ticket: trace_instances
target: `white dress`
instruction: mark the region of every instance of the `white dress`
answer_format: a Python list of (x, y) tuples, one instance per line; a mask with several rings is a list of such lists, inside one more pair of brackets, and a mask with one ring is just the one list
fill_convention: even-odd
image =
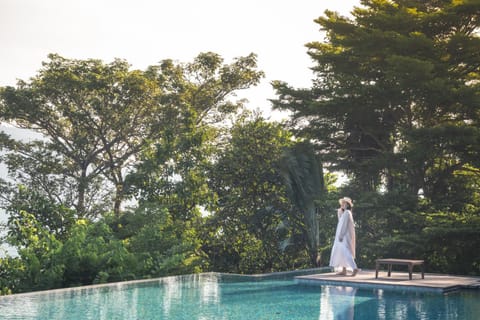
[[(355, 260), (355, 228), (351, 210), (346, 210), (343, 212), (339, 208), (338, 215), (338, 222), (336, 230), (335, 238), (331, 253), (330, 262), (330, 267), (342, 269), (344, 267), (348, 270), (358, 269)], [(340, 238), (344, 240), (340, 242)]]

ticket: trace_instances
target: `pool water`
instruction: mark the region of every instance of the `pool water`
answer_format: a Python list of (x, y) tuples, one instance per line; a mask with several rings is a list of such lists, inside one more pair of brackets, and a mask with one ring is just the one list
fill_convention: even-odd
[(377, 289), (359, 289), (347, 287), (297, 285), (294, 279), (257, 281), (247, 277), (230, 277), (223, 274), (210, 273), (206, 274), (164, 278), (138, 283), (121, 283), (99, 287), (86, 287), (69, 290), (58, 290), (41, 293), (0, 297), (0, 319), (69, 319), (73, 320), (86, 319), (196, 319), (200, 320), (273, 319), (326, 319), (369, 319), (480, 319), (480, 293), (476, 291), (463, 291), (447, 294), (388, 291)]

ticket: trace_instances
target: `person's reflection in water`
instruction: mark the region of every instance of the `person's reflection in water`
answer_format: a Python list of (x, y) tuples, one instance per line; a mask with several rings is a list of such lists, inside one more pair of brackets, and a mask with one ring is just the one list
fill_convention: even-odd
[(327, 286), (322, 289), (322, 293), (320, 299), (320, 311), (319, 320), (354, 320), (355, 298), (357, 288), (352, 287), (336, 286)]

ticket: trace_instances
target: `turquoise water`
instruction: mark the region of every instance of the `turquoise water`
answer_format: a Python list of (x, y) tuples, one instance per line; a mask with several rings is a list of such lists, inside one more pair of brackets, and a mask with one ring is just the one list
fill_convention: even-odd
[(69, 319), (73, 320), (88, 319), (196, 319), (201, 320), (270, 319), (354, 319), (358, 320), (387, 319), (480, 319), (480, 294), (476, 291), (462, 291), (446, 295), (435, 293), (398, 292), (374, 289), (358, 289), (347, 287), (324, 286), (320, 287), (299, 285), (293, 279), (283, 280), (239, 281), (245, 278), (228, 276), (214, 273), (177, 277), (170, 277), (142, 283), (123, 283), (97, 288), (84, 287), (72, 290), (63, 290), (32, 294), (0, 297), (0, 319)]

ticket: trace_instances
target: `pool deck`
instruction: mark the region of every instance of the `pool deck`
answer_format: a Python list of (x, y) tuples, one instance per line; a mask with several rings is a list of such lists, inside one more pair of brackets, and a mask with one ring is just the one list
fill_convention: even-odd
[(408, 272), (393, 272), (389, 278), (386, 271), (380, 271), (377, 279), (375, 279), (375, 270), (363, 270), (354, 277), (349, 275), (345, 276), (338, 275), (335, 273), (325, 273), (300, 276), (295, 277), (296, 282), (301, 284), (314, 285), (348, 286), (355, 287), (381, 289), (425, 291), (429, 291), (441, 293), (447, 293), (452, 291), (456, 291), (460, 289), (475, 289), (480, 290), (480, 277), (457, 276), (453, 275), (433, 274), (425, 273), (425, 278), (421, 279), (421, 274), (414, 272), (412, 280), (409, 280)]

